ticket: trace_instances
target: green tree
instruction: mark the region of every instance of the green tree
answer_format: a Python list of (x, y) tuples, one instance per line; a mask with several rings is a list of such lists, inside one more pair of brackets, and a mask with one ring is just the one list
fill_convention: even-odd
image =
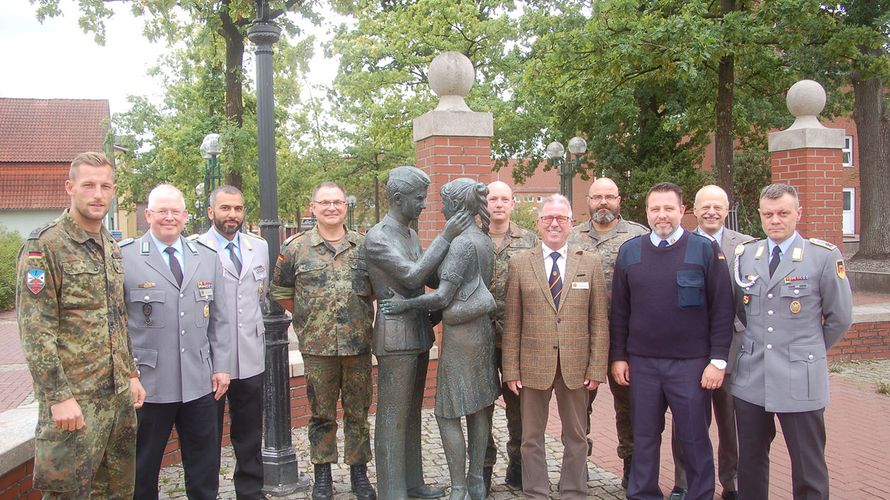
[(18, 259), (18, 254), (23, 242), (16, 232), (7, 230), (4, 226), (0, 225), (0, 311), (5, 311), (13, 308), (15, 304), (16, 276), (16, 267)]

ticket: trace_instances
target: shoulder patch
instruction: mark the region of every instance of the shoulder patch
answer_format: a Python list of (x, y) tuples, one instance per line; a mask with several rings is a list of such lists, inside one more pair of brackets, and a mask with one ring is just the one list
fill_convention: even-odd
[(135, 242), (135, 238), (127, 238), (118, 242), (118, 246), (122, 248)]
[(53, 221), (35, 229), (29, 235), (28, 239), (39, 239), (40, 235), (52, 227), (56, 225), (56, 221)]
[(825, 248), (829, 250), (833, 250), (837, 248), (835, 245), (829, 242), (820, 239), (814, 238), (809, 238), (810, 243)]
[[(215, 253), (217, 252), (217, 250), (208, 244), (199, 239), (188, 239), (190, 247), (196, 243), (200, 245), (205, 248), (209, 249)], [(192, 250), (196, 253), (196, 248)]]

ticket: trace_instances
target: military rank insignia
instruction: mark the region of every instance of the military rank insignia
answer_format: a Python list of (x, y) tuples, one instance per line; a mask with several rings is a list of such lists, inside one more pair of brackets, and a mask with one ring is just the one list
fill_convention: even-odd
[(837, 260), (836, 263), (836, 271), (837, 275), (841, 280), (846, 279), (846, 275), (845, 264), (843, 260)]
[(45, 270), (40, 269), (32, 269), (27, 272), (25, 279), (27, 288), (30, 290), (32, 294), (36, 295), (44, 289), (46, 282)]

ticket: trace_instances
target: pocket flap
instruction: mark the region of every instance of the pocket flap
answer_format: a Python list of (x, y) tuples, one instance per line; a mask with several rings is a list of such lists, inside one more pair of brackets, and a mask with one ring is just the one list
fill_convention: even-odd
[(812, 288), (806, 286), (802, 287), (795, 287), (793, 284), (788, 286), (783, 286), (780, 291), (780, 296), (784, 298), (794, 298), (798, 297), (809, 296), (812, 292)]
[(808, 363), (812, 363), (818, 360), (824, 359), (826, 356), (824, 348), (824, 345), (816, 344), (810, 344), (808, 345), (791, 345), (789, 349), (789, 358), (791, 362), (799, 361), (803, 361)]
[(704, 274), (698, 270), (681, 270), (677, 272), (677, 284), (681, 287), (703, 287), (705, 283)]
[(753, 352), (754, 340), (746, 337), (743, 337), (740, 344), (740, 348), (739, 352), (741, 353), (743, 352), (748, 354), (752, 354)]
[(148, 289), (139, 288), (135, 289), (130, 289), (129, 293), (130, 301), (135, 302), (152, 303), (150, 302), (165, 303), (165, 291), (157, 289)]
[(66, 262), (62, 263), (63, 272), (67, 274), (82, 274), (86, 273), (91, 274), (99, 274), (99, 268), (96, 263), (87, 261), (75, 261), (73, 262)]
[(324, 269), (328, 266), (322, 262), (311, 262), (307, 263), (300, 264), (296, 270), (296, 273), (299, 273), (315, 271)]
[(142, 365), (155, 368), (156, 366), (159, 351), (151, 349), (139, 348), (134, 347), (133, 349), (134, 359), (137, 365)]

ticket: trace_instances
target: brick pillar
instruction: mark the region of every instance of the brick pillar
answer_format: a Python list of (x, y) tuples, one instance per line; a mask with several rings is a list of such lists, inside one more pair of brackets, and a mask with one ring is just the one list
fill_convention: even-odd
[(844, 129), (830, 129), (822, 126), (817, 117), (825, 105), (825, 91), (816, 81), (802, 80), (790, 88), (786, 100), (789, 110), (796, 118), (794, 124), (786, 130), (769, 134), (769, 146), (773, 183), (787, 183), (798, 189), (802, 211), (802, 216), (797, 228), (804, 238), (814, 237), (828, 241), (842, 248), (842, 189), (842, 152), (844, 137)]
[(422, 246), (426, 247), (444, 229), (445, 219), (441, 212), (442, 207), (440, 189), (445, 183), (460, 177), (468, 177), (487, 183), (491, 181), (491, 138), (493, 134), (493, 118), (491, 113), (471, 111), (463, 99), (473, 83), (474, 71), (472, 64), (464, 55), (456, 52), (445, 52), (434, 59), (430, 66), (429, 74), (430, 86), (441, 99), (437, 108), (413, 120), (413, 137), (415, 142), (417, 166), (430, 176), (431, 182), (428, 192), (427, 205), (418, 222), (418, 233)]

